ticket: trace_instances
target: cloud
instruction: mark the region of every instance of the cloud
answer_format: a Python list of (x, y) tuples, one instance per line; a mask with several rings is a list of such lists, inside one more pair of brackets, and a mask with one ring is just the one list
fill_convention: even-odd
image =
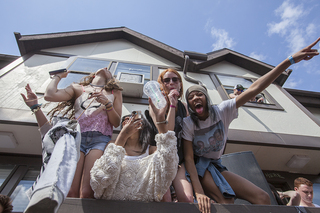
[(301, 79), (297, 81), (294, 79), (290, 79), (285, 83), (284, 87), (287, 88), (294, 88), (292, 89), (297, 88), (298, 85), (302, 84), (302, 80)]
[(266, 56), (262, 54), (258, 54), (254, 52), (252, 52), (249, 56), (260, 61), (262, 61), (266, 59)]
[(288, 45), (290, 53), (294, 53), (307, 45), (306, 43), (306, 39), (311, 37), (315, 34), (316, 28), (315, 24), (311, 23), (307, 23), (301, 19), (310, 13), (310, 9), (304, 9), (303, 4), (296, 5), (290, 0), (285, 0), (275, 11), (276, 16), (279, 16), (281, 20), (277, 23), (268, 23), (268, 32), (269, 36), (274, 34), (278, 34), (282, 37), (284, 37)]
[(233, 38), (229, 37), (229, 36), (228, 32), (223, 29), (216, 29), (215, 27), (211, 27), (210, 33), (213, 39), (215, 39), (216, 42), (212, 44), (212, 51), (218, 50), (223, 48), (227, 48), (231, 49), (235, 44)]

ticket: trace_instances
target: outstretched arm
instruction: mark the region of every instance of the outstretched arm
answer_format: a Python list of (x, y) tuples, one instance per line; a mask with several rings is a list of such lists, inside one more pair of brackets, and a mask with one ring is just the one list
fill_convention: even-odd
[[(21, 95), (26, 105), (31, 108), (32, 106), (36, 106), (38, 103), (38, 99), (35, 93), (33, 93), (29, 84), (28, 83), (26, 87), (25, 87), (27, 94), (27, 96), (21, 93)], [(47, 118), (46, 117), (42, 111), (40, 106), (38, 106), (37, 109), (33, 110), (34, 113), (36, 117), (37, 122), (39, 127), (41, 127), (48, 122)]]
[[(243, 105), (253, 97), (254, 97), (259, 93), (265, 89), (267, 87), (284, 71), (291, 65), (290, 60), (287, 58), (269, 72), (261, 77), (250, 86), (246, 91), (239, 95), (236, 99), (236, 106), (237, 108)], [(312, 49), (313, 45), (314, 47), (320, 39), (320, 36), (316, 41), (296, 53), (292, 55), (294, 62), (297, 63), (303, 60), (309, 60), (320, 53), (315, 49)]]

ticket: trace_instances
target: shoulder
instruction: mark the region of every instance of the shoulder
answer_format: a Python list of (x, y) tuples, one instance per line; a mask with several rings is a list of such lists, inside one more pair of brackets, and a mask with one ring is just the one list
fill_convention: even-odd
[(153, 154), (157, 149), (157, 147), (155, 146), (150, 145), (149, 150), (149, 155)]

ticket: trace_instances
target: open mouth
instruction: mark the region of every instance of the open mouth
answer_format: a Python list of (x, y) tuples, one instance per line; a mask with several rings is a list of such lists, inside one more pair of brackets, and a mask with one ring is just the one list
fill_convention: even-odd
[(196, 103), (195, 106), (195, 110), (198, 114), (202, 114), (203, 113), (203, 109), (204, 109), (202, 104), (200, 103)]

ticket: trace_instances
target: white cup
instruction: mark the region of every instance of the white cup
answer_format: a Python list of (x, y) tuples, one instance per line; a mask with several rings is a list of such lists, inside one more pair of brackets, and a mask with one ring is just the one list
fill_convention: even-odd
[(161, 109), (166, 106), (167, 102), (160, 89), (160, 84), (156, 81), (148, 81), (144, 86), (143, 90), (146, 95), (151, 98), (152, 101), (155, 106), (159, 109)]

